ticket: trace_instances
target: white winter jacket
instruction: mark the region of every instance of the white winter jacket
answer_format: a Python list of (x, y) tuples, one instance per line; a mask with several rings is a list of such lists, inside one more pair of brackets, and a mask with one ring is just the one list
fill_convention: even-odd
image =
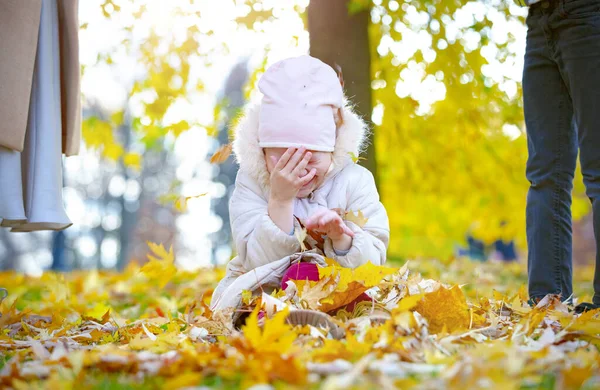
[[(261, 289), (268, 292), (279, 287), (284, 274), (291, 265), (301, 260), (324, 265), (321, 256), (310, 254), (300, 255), (301, 247), (295, 235), (282, 231), (270, 218), (267, 210), (269, 195), (269, 177), (262, 149), (258, 145), (258, 121), (259, 105), (249, 105), (235, 130), (234, 151), (240, 167), (230, 205), (230, 214), (234, 240), (238, 255), (228, 263), (226, 275), (214, 291), (210, 308), (217, 310), (240, 306), (242, 290), (254, 291)], [(343, 255), (337, 254), (327, 237), (324, 244), (324, 255), (338, 262), (341, 266), (355, 268), (369, 261), (377, 265), (385, 263), (389, 237), (389, 223), (385, 208), (381, 204), (372, 174), (352, 161), (352, 154), (359, 156), (368, 131), (366, 125), (349, 107), (345, 107), (343, 113), (343, 124), (338, 130), (332, 166), (323, 184), (306, 199), (296, 199), (294, 213), (301, 221), (321, 208), (338, 209), (356, 213), (360, 210), (368, 220), (362, 228), (349, 221), (345, 222), (355, 233), (351, 249)], [(296, 220), (296, 229), (300, 228)]]

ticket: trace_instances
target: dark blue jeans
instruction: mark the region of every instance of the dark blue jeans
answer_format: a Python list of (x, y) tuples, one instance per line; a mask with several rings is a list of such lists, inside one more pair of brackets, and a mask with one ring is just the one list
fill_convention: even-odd
[[(527, 197), (527, 230), (528, 252), (529, 294), (532, 299), (540, 298), (550, 293), (560, 294), (564, 301), (572, 297), (572, 236), (571, 195), (577, 156), (579, 151), (586, 192), (592, 203), (596, 244), (600, 243), (600, 0), (545, 0), (531, 6), (527, 20), (528, 29), (523, 80), (524, 108), (528, 137), (529, 158), (527, 164), (527, 177), (530, 187)], [(597, 251), (594, 281), (594, 303), (600, 304), (600, 257)]]

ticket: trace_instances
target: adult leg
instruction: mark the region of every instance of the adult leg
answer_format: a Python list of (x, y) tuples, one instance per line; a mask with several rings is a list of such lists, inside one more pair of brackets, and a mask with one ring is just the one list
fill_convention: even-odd
[[(586, 192), (592, 204), (593, 212), (593, 221), (596, 245), (600, 249), (600, 66), (600, 2), (596, 0), (568, 0), (563, 3), (563, 18), (557, 21), (555, 28), (558, 44), (559, 62), (565, 76), (565, 80), (573, 102), (575, 120), (578, 131), (578, 139), (580, 151), (580, 159)], [(593, 303), (600, 306), (600, 254), (597, 248)]]
[(526, 219), (527, 223), (529, 293), (531, 300), (541, 299), (547, 294), (559, 294), (564, 301), (572, 296), (572, 248), (571, 197), (572, 183), (576, 164), (577, 148), (576, 135), (572, 125), (573, 110), (570, 97), (555, 58), (555, 47), (552, 34), (548, 26), (548, 21), (558, 4), (552, 3), (532, 5), (527, 21), (528, 29), (523, 79), (524, 110), (527, 129), (529, 155), (526, 172), (530, 185), (527, 197)]

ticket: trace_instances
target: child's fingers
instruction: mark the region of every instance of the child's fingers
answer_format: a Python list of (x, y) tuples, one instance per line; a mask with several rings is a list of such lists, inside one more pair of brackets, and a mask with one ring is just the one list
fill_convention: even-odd
[(338, 216), (334, 214), (328, 214), (320, 218), (318, 225), (318, 229), (325, 232), (329, 232), (333, 229), (339, 228), (338, 224), (336, 222), (336, 218), (337, 220)]
[(312, 156), (312, 152), (306, 152), (303, 158), (293, 171), (294, 176), (299, 176), (303, 173), (307, 166)]
[(341, 218), (337, 221), (339, 227), (342, 231), (344, 233), (351, 237), (354, 237), (354, 233), (344, 222)]
[(299, 179), (299, 185), (302, 186), (306, 185), (309, 182), (315, 177), (316, 173), (316, 169), (314, 167), (309, 173)]
[(320, 227), (324, 227), (328, 224), (334, 221), (335, 216), (331, 215), (332, 214), (328, 214), (323, 216), (319, 219), (319, 225)]
[(346, 224), (342, 222), (342, 228), (344, 233), (351, 237), (354, 237), (355, 234), (354, 233)]
[(285, 166), (283, 170), (283, 171), (287, 173), (291, 173), (296, 167), (301, 160), (306, 150), (304, 147), (302, 147), (296, 150), (296, 151), (291, 157)]
[(318, 211), (310, 217), (305, 221), (305, 224), (307, 228), (313, 228), (317, 226), (320, 218), (330, 210), (320, 210), (322, 211)]
[(322, 211), (317, 211), (317, 212), (308, 218), (305, 222), (306, 226), (311, 226), (315, 224), (320, 218), (322, 216), (324, 212)]
[(275, 169), (280, 170), (282, 170), (286, 165), (296, 150), (296, 148), (290, 147), (284, 153), (278, 160), (276, 166), (275, 164)]

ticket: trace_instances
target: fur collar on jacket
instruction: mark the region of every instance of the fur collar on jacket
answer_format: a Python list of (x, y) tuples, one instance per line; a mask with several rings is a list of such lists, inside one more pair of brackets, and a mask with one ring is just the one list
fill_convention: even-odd
[[(259, 145), (258, 136), (260, 103), (254, 103), (248, 105), (244, 113), (235, 126), (233, 146), (233, 151), (240, 167), (240, 171), (245, 173), (257, 181), (263, 190), (268, 190), (270, 181), (262, 148)], [(358, 157), (365, 147), (369, 130), (365, 122), (354, 112), (350, 106), (346, 105), (343, 110), (343, 124), (338, 128), (335, 149), (333, 153), (333, 168), (328, 175), (333, 175), (352, 162), (351, 153)]]

